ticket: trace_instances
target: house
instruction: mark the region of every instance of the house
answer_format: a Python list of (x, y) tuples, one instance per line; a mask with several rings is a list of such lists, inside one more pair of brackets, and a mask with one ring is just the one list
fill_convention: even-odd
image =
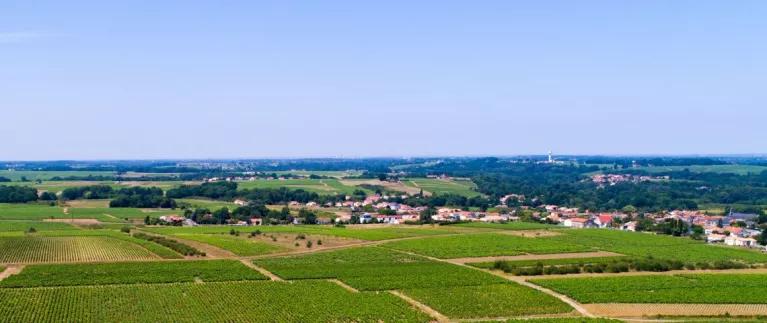
[(631, 221), (621, 225), (620, 229), (626, 231), (630, 231), (635, 232), (637, 223), (636, 221)]
[(165, 215), (159, 217), (159, 220), (166, 223), (175, 224), (182, 224), (185, 219), (186, 221), (186, 218), (176, 215)]
[(723, 225), (729, 225), (736, 222), (743, 222), (749, 225), (755, 224), (758, 219), (759, 215), (755, 214), (745, 213), (739, 213), (730, 211), (730, 213), (722, 219)]
[(361, 215), (360, 214), (359, 221), (360, 224), (369, 223), (373, 221), (373, 217), (372, 215), (368, 213), (365, 213)]
[(724, 239), (724, 243), (725, 245), (742, 247), (755, 247), (757, 244), (756, 240), (752, 238), (743, 238), (736, 236), (730, 235)]
[(719, 243), (724, 242), (724, 241), (726, 237), (725, 235), (717, 234), (711, 234), (707, 235), (706, 239), (708, 243)]
[(262, 225), (263, 223), (263, 219), (260, 217), (254, 217), (250, 218), (250, 224), (253, 225)]
[(598, 215), (593, 222), (601, 228), (605, 228), (610, 227), (613, 221), (613, 216), (610, 214), (606, 213)]
[(245, 206), (249, 203), (245, 200), (239, 199), (235, 199), (234, 202), (235, 205), (241, 206)]
[(584, 218), (571, 218), (564, 220), (564, 222), (563, 223), (565, 227), (578, 228), (584, 228), (589, 227), (589, 222), (592, 222), (588, 219)]

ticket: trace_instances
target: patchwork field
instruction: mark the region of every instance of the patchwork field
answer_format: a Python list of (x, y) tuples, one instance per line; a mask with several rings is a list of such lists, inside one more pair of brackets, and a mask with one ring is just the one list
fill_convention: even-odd
[(260, 180), (248, 181), (243, 181), (237, 182), (240, 189), (265, 188), (278, 188), (283, 187), (291, 189), (302, 189), (306, 191), (327, 195), (342, 194), (351, 194), (359, 188), (342, 184), (338, 179), (296, 179), (272, 180), (258, 179)]
[(429, 227), (424, 228), (416, 226), (412, 227), (392, 226), (394, 227), (356, 227), (352, 226), (342, 227), (310, 225), (288, 225), (286, 226), (269, 226), (247, 227), (217, 226), (183, 227), (157, 227), (147, 228), (147, 231), (163, 234), (175, 235), (178, 234), (221, 234), (236, 230), (246, 233), (257, 230), (263, 233), (302, 233), (340, 237), (363, 240), (376, 241), (403, 238), (454, 233), (454, 231), (437, 227), (433, 228)]
[[(385, 293), (352, 293), (330, 282), (313, 281), (291, 283), (269, 282), (248, 282), (190, 283), (137, 285), (42, 288), (0, 288), (0, 299), (13, 301), (0, 302), (0, 317), (11, 322), (49, 322), (58, 321), (81, 322), (165, 322), (170, 318), (177, 322), (335, 322), (343, 321), (372, 322), (384, 321), (389, 322), (424, 322), (429, 320), (426, 315), (417, 311), (395, 296)], [(67, 300), (63, 307), (61, 300)]]
[(447, 194), (455, 194), (470, 197), (482, 195), (476, 191), (476, 185), (469, 180), (443, 179), (413, 178), (410, 178), (402, 181), (405, 185), (421, 189), (434, 195)]

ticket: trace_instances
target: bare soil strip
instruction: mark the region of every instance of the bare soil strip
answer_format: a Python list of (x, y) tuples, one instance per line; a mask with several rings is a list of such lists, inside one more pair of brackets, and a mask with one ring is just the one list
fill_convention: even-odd
[(350, 286), (343, 282), (337, 279), (328, 279), (328, 281), (332, 282), (351, 292), (355, 293), (359, 293), (359, 290), (355, 289), (354, 287)]
[(2, 272), (0, 272), (0, 281), (12, 275), (13, 275), (17, 274), (21, 272), (25, 266), (23, 265), (8, 265), (6, 269)]
[(270, 272), (263, 268), (257, 266), (249, 260), (245, 259), (244, 259), (239, 260), (245, 265), (255, 270), (268, 277), (273, 281), (282, 281), (284, 280), (280, 277)]
[(516, 320), (528, 320), (548, 318), (584, 318), (578, 315), (578, 313), (574, 311), (573, 313), (554, 314), (544, 315), (521, 316), (503, 317), (479, 318), (458, 319), (452, 321), (459, 322), (483, 322), (494, 321), (505, 322), (513, 319)]
[(448, 259), (446, 261), (457, 264), (475, 263), (482, 262), (491, 262), (500, 260), (505, 261), (532, 260), (563, 259), (593, 258), (600, 257), (609, 257), (624, 256), (621, 254), (603, 251), (596, 252), (566, 253), (536, 255), (532, 254), (513, 256), (501, 256), (479, 257), (472, 257)]
[(411, 305), (434, 318), (436, 322), (450, 322), (449, 318), (428, 306), (417, 301), (405, 295), (398, 291), (392, 290), (388, 292), (399, 297), (404, 300)]
[(752, 316), (767, 315), (767, 304), (639, 304), (617, 303), (605, 303), (603, 304), (584, 304), (583, 306), (591, 312), (597, 315), (615, 317), (643, 317), (660, 315), (665, 316), (718, 316), (728, 314), (735, 316)]

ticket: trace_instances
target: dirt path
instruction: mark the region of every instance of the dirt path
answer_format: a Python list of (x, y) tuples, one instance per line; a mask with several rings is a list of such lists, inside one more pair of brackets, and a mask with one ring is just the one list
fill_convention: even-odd
[(661, 315), (662, 316), (719, 316), (729, 314), (735, 316), (756, 316), (767, 315), (767, 304), (640, 304), (618, 303), (607, 303), (603, 304), (584, 304), (583, 306), (596, 315), (613, 317), (638, 318)]
[(355, 293), (359, 293), (359, 290), (337, 279), (328, 279), (328, 281), (332, 282), (351, 292)]
[(0, 272), (0, 281), (1, 281), (10, 276), (13, 275), (17, 274), (21, 272), (25, 266), (26, 265), (8, 265), (6, 269), (2, 272)]
[(623, 255), (615, 253), (603, 251), (597, 252), (567, 253), (537, 255), (531, 254), (515, 256), (502, 256), (480, 257), (471, 257), (448, 259), (446, 261), (457, 264), (461, 264), (483, 262), (492, 262), (500, 260), (506, 261), (529, 260), (563, 259), (593, 258), (596, 257), (608, 257), (623, 256)]
[(417, 301), (405, 295), (398, 291), (392, 290), (388, 292), (402, 299), (411, 305), (435, 319), (436, 322), (450, 322), (449, 318), (428, 306)]
[(255, 270), (268, 277), (273, 281), (282, 281), (284, 280), (280, 277), (270, 272), (263, 268), (257, 266), (250, 261), (245, 259), (241, 259), (240, 261), (245, 265)]

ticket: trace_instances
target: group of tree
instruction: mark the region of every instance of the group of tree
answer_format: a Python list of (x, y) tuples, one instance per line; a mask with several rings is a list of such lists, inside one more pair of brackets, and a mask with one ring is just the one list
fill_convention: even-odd
[(65, 189), (61, 192), (61, 197), (66, 200), (87, 199), (105, 199), (109, 198), (114, 194), (114, 190), (111, 186), (105, 185), (89, 185), (87, 186), (70, 187)]
[(24, 203), (38, 200), (38, 193), (37, 189), (31, 187), (21, 186), (10, 186), (0, 185), (0, 203)]
[(176, 201), (165, 196), (162, 189), (155, 187), (151, 187), (147, 188), (143, 187), (132, 187), (128, 188), (124, 188), (119, 190), (109, 204), (110, 207), (122, 207), (145, 208), (174, 208), (177, 206)]

